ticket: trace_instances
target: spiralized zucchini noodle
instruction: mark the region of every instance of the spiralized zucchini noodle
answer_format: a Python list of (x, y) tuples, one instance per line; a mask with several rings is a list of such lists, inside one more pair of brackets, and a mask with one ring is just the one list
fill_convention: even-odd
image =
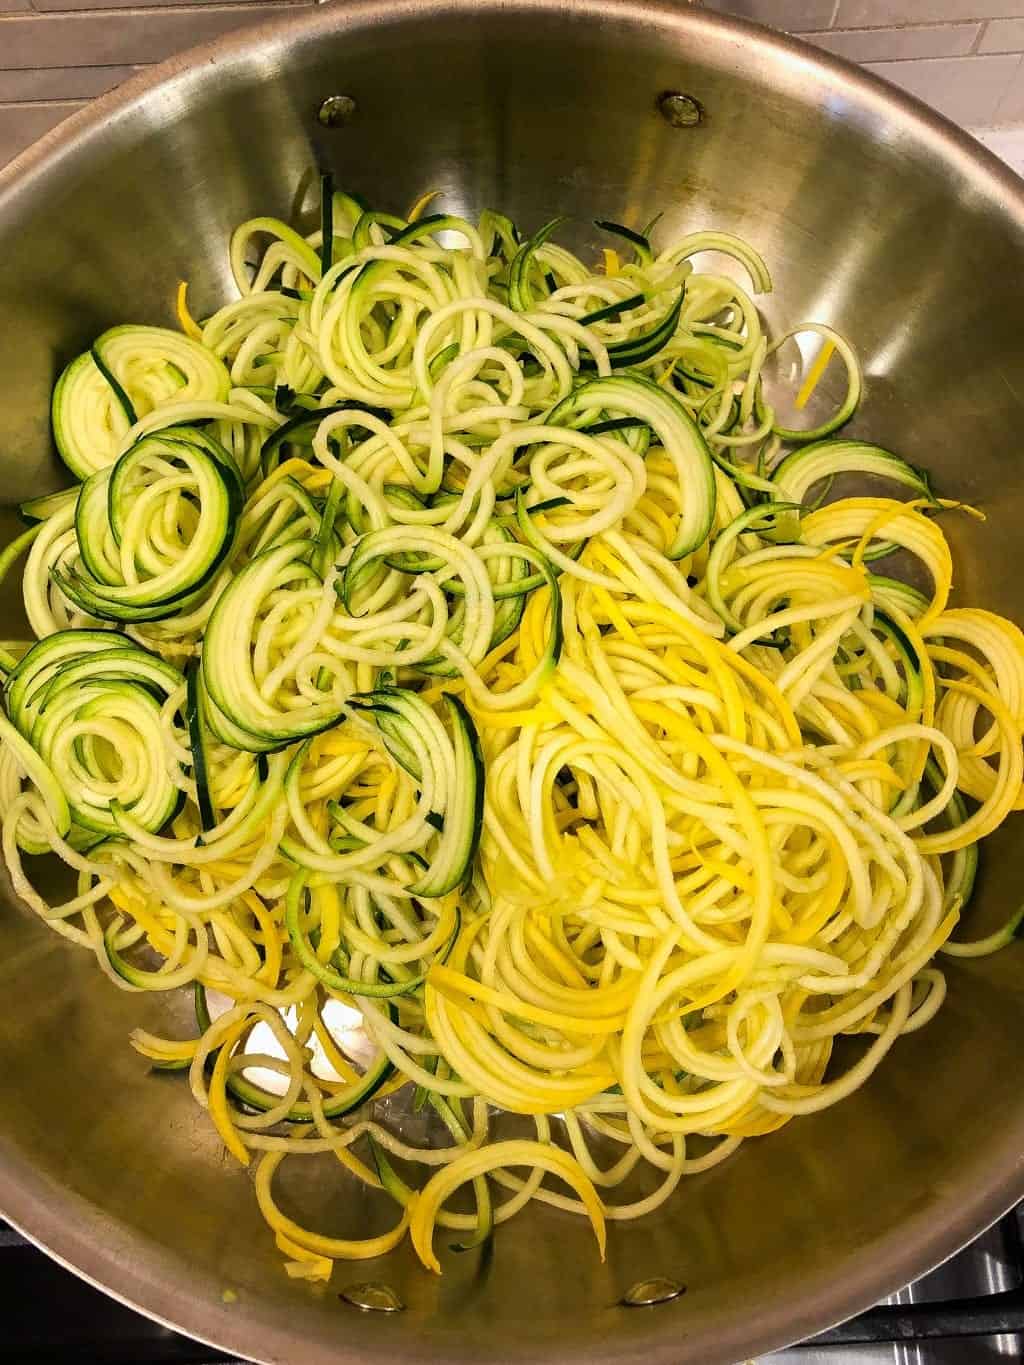
[[(1018, 919), (981, 941), (950, 938), (971, 896), (980, 841), (1023, 804), (1024, 635), (984, 608), (949, 605), (952, 565), (941, 516), (976, 512), (935, 496), (924, 473), (885, 448), (838, 434), (861, 401), (859, 360), (841, 335), (812, 322), (770, 339), (753, 298), (772, 284), (753, 248), (722, 232), (699, 232), (656, 251), (646, 232), (598, 223), (615, 243), (596, 267), (556, 243), (560, 219), (524, 239), (508, 217), (376, 213), (324, 181), (320, 230), (304, 236), (270, 216), (240, 225), (229, 248), (238, 297), (198, 324), (178, 289), (180, 329), (120, 325), (67, 366), (53, 393), (53, 432), (75, 485), (22, 506), (29, 527), (2, 556), (4, 574), (24, 555), (24, 606), (36, 642), (5, 643), (0, 798), (4, 858), (18, 896), (126, 991), (192, 991), (197, 1025), (191, 1037), (134, 1032), (131, 1043), (159, 1069), (183, 1071), (229, 1153), (254, 1169), (256, 1198), (294, 1277), (328, 1279), (336, 1260), (376, 1257), (409, 1236), (424, 1266), (439, 1272), (435, 1228), (454, 1229), (468, 1248), (534, 1201), (590, 1218), (603, 1255), (606, 1220), (638, 1218), (666, 1201), (684, 1176), (724, 1162), (743, 1141), (842, 1100), (864, 1084), (899, 1037), (929, 1023), (946, 994), (937, 954), (982, 955), (1010, 941)], [(272, 1182), (282, 1160), (327, 1153), (395, 1210), (391, 1232), (344, 1241), (297, 1224), (276, 1202)], [(405, 1086), (414, 1111), (429, 1106), (449, 1145), (409, 1144), (381, 1100)], [(55, 852), (77, 878), (69, 899), (52, 906), (32, 886), (29, 860)], [(824, 372), (841, 397), (816, 423), (804, 410)], [(532, 1137), (503, 1136), (501, 1112), (521, 1117)], [(838, 1069), (829, 1062), (841, 1035), (861, 1037)], [(463, 1184), (476, 1200), (462, 1213), (445, 1206)], [(732, 275), (695, 268), (726, 256)]]

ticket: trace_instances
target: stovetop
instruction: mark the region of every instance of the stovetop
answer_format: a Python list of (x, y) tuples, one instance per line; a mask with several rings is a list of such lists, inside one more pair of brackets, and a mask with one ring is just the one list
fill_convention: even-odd
[[(946, 1264), (868, 1312), (805, 1343), (761, 1358), (757, 1365), (998, 1365), (1024, 1360), (1024, 1204)], [(245, 1365), (237, 1359), (191, 1341), (110, 1300), (51, 1261), (12, 1230), (0, 1226), (0, 1286), (4, 1319), (0, 1332), (0, 1361), (21, 1365), (61, 1365), (71, 1361), (103, 1365)]]
[(761, 1358), (759, 1365), (995, 1365), (1024, 1360), (1024, 1211), (1023, 1204), (945, 1264), (867, 1312), (803, 1344)]

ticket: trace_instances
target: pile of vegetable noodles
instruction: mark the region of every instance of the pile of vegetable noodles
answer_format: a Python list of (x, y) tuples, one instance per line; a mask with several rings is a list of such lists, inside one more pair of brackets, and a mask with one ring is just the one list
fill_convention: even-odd
[[(379, 214), (324, 185), (321, 229), (305, 238), (272, 217), (242, 224), (229, 251), (240, 297), (197, 325), (179, 288), (180, 328), (116, 326), (64, 370), (53, 396), (53, 433), (76, 485), (23, 506), (31, 527), (5, 553), (6, 569), (25, 551), (24, 604), (38, 643), (6, 647), (0, 790), (5, 860), (19, 896), (126, 990), (195, 992), (195, 1037), (132, 1036), (157, 1068), (182, 1070), (229, 1152), (255, 1169), (256, 1197), (294, 1276), (327, 1278), (336, 1259), (378, 1256), (409, 1235), (424, 1265), (437, 1271), (436, 1227), (473, 1246), (534, 1200), (588, 1216), (603, 1249), (606, 1220), (640, 1217), (668, 1198), (683, 1176), (723, 1162), (743, 1140), (839, 1101), (863, 1084), (899, 1037), (928, 1023), (946, 992), (936, 953), (985, 954), (1011, 939), (1016, 923), (981, 942), (950, 941), (972, 891), (979, 841), (1023, 803), (1024, 635), (982, 608), (948, 606), (952, 569), (937, 498), (919, 469), (865, 441), (835, 438), (862, 394), (858, 361), (842, 337), (814, 323), (769, 340), (750, 294), (730, 276), (696, 271), (693, 257), (731, 256), (761, 294), (771, 283), (760, 256), (731, 235), (700, 231), (656, 252), (646, 234), (602, 222), (614, 246), (595, 269), (556, 243), (558, 219), (526, 239), (504, 215)], [(296, 1224), (275, 1203), (273, 1177), (283, 1159), (325, 1152), (395, 1207), (391, 1232), (350, 1242)], [(408, 1083), (413, 1108), (431, 1108), (451, 1141), (425, 1150), (406, 1143), (375, 1102)], [(76, 895), (52, 907), (30, 885), (25, 858), (53, 850), (78, 874)], [(825, 367), (846, 395), (828, 418), (801, 431), (779, 419), (768, 390), (798, 423)], [(528, 1117), (532, 1138), (492, 1137), (498, 1110)], [(846, 1070), (827, 1070), (838, 1035), (865, 1035)], [(875, 495), (834, 498), (836, 476), (852, 476)], [(800, 341), (814, 364), (786, 365)], [(465, 1212), (444, 1206), (468, 1182)]]

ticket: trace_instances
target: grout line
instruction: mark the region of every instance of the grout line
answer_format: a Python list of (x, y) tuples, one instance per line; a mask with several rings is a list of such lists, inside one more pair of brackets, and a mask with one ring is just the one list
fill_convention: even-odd
[(83, 97), (60, 99), (38, 99), (19, 101), (0, 101), (0, 112), (12, 110), (22, 110), (26, 108), (46, 108), (65, 107), (71, 110), (92, 102), (93, 97), (83, 96)]
[(1020, 59), (1024, 56), (1021, 50), (1011, 52), (976, 54), (970, 53), (941, 56), (914, 56), (891, 58), (873, 58), (866, 62), (857, 62), (856, 65), (891, 65), (920, 64), (928, 62), (952, 62), (976, 64), (977, 58), (1000, 57), (1012, 57)]
[(1016, 69), (1013, 75), (1008, 82), (997, 102), (992, 115), (993, 124), (998, 124), (1001, 110), (1005, 104), (1012, 88), (1016, 85), (1018, 79), (1024, 66), (1024, 55), (1021, 55)]
[(89, 63), (84, 66), (73, 66), (66, 63), (61, 63), (56, 66), (21, 67), (15, 68), (0, 66), (0, 75), (22, 75), (28, 72), (73, 70), (78, 71), (118, 70), (126, 68), (137, 70), (154, 63), (150, 62), (112, 62), (104, 61), (96, 63)]
[(147, 17), (160, 14), (188, 14), (195, 16), (199, 13), (229, 13), (246, 8), (273, 10), (304, 7), (312, 4), (314, 0), (222, 0), (216, 4), (198, 3), (190, 4), (179, 1), (175, 4), (108, 6), (87, 6), (72, 10), (20, 11), (0, 13), (0, 27), (6, 22), (17, 22), (29, 18), (64, 20), (88, 16), (119, 17), (123, 19), (129, 15), (143, 14)]
[(935, 20), (884, 25), (848, 26), (835, 30), (841, 33), (871, 34), (883, 31), (896, 32), (910, 31), (915, 32), (930, 30), (961, 28), (980, 23), (984, 29), (989, 20), (961, 20)]

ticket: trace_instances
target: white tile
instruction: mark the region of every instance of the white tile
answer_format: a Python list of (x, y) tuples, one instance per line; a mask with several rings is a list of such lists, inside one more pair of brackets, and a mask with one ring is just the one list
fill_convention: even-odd
[(867, 69), (902, 87), (954, 121), (966, 125), (986, 125), (997, 121), (996, 112), (1021, 63), (1018, 56), (974, 56), (970, 57), (867, 64)]
[(222, 6), (204, 4), (189, 8), (132, 11), (103, 9), (90, 12), (0, 16), (0, 65), (3, 69), (50, 68), (69, 66), (134, 65), (157, 61), (192, 46), (281, 12), (278, 4), (237, 4)]
[(1024, 7), (1024, 0), (840, 0), (838, 15), (834, 24), (839, 28), (855, 28), (871, 26), (890, 26), (902, 24), (923, 24), (933, 22), (953, 22), (965, 20), (1020, 16)]
[(836, 0), (705, 0), (705, 8), (749, 19), (774, 27), (796, 32), (804, 32), (826, 29), (831, 25), (836, 7)]
[(1019, 52), (1024, 51), (1024, 17), (1013, 19), (997, 19), (987, 23), (979, 49), (981, 53)]
[(1004, 92), (992, 118), (982, 121), (994, 124), (1011, 124), (1024, 122), (1024, 58), (1013, 58), (1019, 62), (1016, 71), (1008, 87)]
[[(140, 10), (171, 5), (180, 7), (187, 6), (194, 11), (238, 3), (246, 3), (246, 0), (27, 0), (26, 7), (43, 12), (62, 11), (60, 12), (108, 9), (127, 9)], [(312, 0), (264, 0), (265, 3), (288, 4), (308, 4)]]
[(83, 106), (81, 102), (54, 102), (54, 103), (16, 104), (0, 105), (0, 166), (4, 165), (21, 151), (59, 123), (70, 114)]
[(857, 62), (869, 62), (957, 56), (970, 53), (983, 25), (977, 23), (840, 30), (806, 35), (808, 41), (835, 54)]
[(0, 104), (24, 101), (47, 101), (91, 98), (104, 93), (120, 84), (140, 68), (133, 66), (97, 66), (93, 67), (69, 67), (10, 70), (0, 69)]
[(1024, 128), (1017, 126), (1002, 128), (974, 128), (968, 129), (975, 137), (1019, 175), (1024, 176)]

